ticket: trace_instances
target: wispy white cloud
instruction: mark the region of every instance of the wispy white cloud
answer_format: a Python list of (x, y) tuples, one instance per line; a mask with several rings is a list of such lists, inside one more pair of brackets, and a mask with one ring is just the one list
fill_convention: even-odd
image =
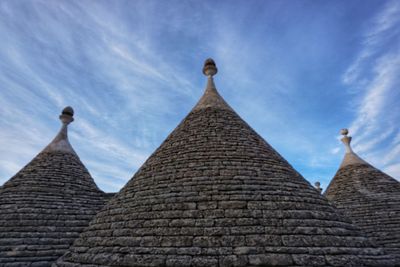
[[(3, 165), (1, 183), (25, 164), (49, 142), (56, 133), (59, 126), (57, 120), (58, 113), (65, 105), (72, 105), (77, 113), (75, 121), (71, 126), (70, 140), (84, 162), (88, 162), (93, 174), (103, 174), (99, 180), (100, 186), (106, 189), (115, 182), (114, 190), (121, 187), (121, 179), (126, 181), (145, 160), (168, 130), (162, 127), (176, 111), (174, 100), (190, 96), (194, 85), (183, 75), (179, 75), (179, 71), (149, 50), (152, 45), (128, 29), (127, 21), (122, 20), (107, 11), (107, 7), (92, 3), (66, 2), (48, 3), (44, 1), (29, 3), (29, 18), (14, 23), (14, 18), (23, 16), (24, 8), (13, 6), (9, 3), (2, 2), (0, 9), (0, 30), (10, 38), (1, 44), (0, 55), (2, 59), (0, 65), (2, 72), (0, 76), (2, 96), (0, 100), (1, 123), (0, 152)], [(176, 92), (174, 96), (165, 97), (161, 84), (166, 84)], [(113, 167), (112, 173), (102, 166)], [(93, 164), (93, 159), (97, 160), (100, 164)], [(115, 175), (125, 175), (118, 179)]]
[[(202, 61), (209, 56), (216, 58), (220, 73), (216, 78), (217, 86), (228, 101), (248, 122), (311, 180), (328, 180), (336, 168), (335, 162), (337, 150), (332, 135), (332, 118), (340, 109), (329, 108), (333, 87), (322, 82), (335, 75), (327, 66), (332, 63), (326, 54), (334, 47), (334, 53), (351, 31), (340, 27), (342, 16), (337, 17), (334, 12), (312, 12), (298, 3), (288, 5), (276, 2), (255, 1), (253, 5), (235, 5), (202, 1), (177, 2), (128, 1), (123, 4), (104, 1), (53, 1), (41, 0), (22, 4), (18, 1), (0, 1), (0, 34), (7, 37), (0, 45), (0, 161), (5, 167), (0, 169), (1, 183), (26, 163), (52, 139), (60, 126), (57, 117), (63, 106), (70, 105), (74, 107), (76, 120), (70, 126), (70, 141), (101, 188), (114, 191), (121, 187), (187, 113), (203, 90), (204, 78), (201, 74)], [(360, 136), (364, 128), (377, 129), (377, 123), (388, 109), (388, 96), (396, 82), (393, 76), (397, 58), (392, 44), (385, 57), (380, 48), (383, 39), (395, 32), (397, 8), (392, 2), (377, 18), (374, 29), (364, 35), (363, 49), (342, 79), (364, 95), (358, 101), (360, 113), (354, 124), (355, 145), (367, 155), (375, 147), (399, 134), (393, 123), (397, 119), (393, 116), (385, 118), (387, 131), (383, 134), (374, 134), (375, 139)], [(316, 9), (335, 8), (336, 3), (325, 5), (314, 4)], [(387, 153), (387, 164), (392, 164), (397, 156)], [(374, 77), (366, 80), (365, 71), (369, 67)], [(366, 85), (366, 91), (360, 90), (360, 84)]]
[(400, 11), (400, 3), (397, 1), (387, 1), (386, 5), (380, 13), (376, 15), (373, 21), (369, 23), (368, 30), (364, 34), (363, 43), (363, 47), (359, 54), (351, 65), (343, 75), (343, 81), (347, 84), (355, 85), (353, 83), (359, 83), (365, 79), (365, 77), (360, 77), (364, 69), (363, 63), (364, 64), (373, 56), (380, 52), (380, 45), (385, 42), (387, 37), (394, 34), (398, 34), (398, 29), (397, 25), (400, 21), (399, 13)]
[(340, 148), (338, 147), (331, 149), (330, 153), (331, 151), (331, 155), (332, 154), (336, 155), (337, 154), (340, 152)]
[(354, 137), (353, 146), (356, 151), (361, 154), (378, 167), (387, 170), (398, 179), (400, 174), (396, 171), (400, 165), (400, 150), (391, 144), (400, 133), (399, 125), (400, 117), (400, 106), (398, 105), (400, 80), (399, 76), (400, 70), (400, 3), (396, 1), (388, 1), (385, 7), (374, 19), (366, 31), (363, 38), (362, 49), (359, 54), (343, 76), (343, 82), (360, 93), (354, 97), (351, 101), (355, 108), (356, 115), (350, 127), (350, 132)]
[(389, 165), (384, 168), (383, 171), (384, 171), (393, 177), (398, 178), (396, 177), (400, 177), (400, 164), (392, 164), (394, 165)]

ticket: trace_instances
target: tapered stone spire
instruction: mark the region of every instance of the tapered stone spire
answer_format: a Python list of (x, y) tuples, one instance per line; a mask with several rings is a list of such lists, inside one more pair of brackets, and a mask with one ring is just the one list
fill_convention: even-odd
[(350, 218), (372, 239), (379, 245), (385, 248), (387, 252), (396, 255), (398, 264), (400, 261), (400, 183), (396, 180), (388, 175), (372, 166), (357, 155), (352, 149), (350, 145), (351, 137), (347, 135), (349, 130), (343, 129), (340, 134), (344, 135), (342, 141), (346, 147), (345, 155), (339, 168), (325, 192), (325, 196), (329, 199), (345, 214)]
[(212, 79), (217, 70), (213, 60), (207, 60), (203, 71), (208, 80), (205, 92), (196, 106), (143, 165), (128, 183), (97, 215), (65, 255), (58, 260), (55, 266), (158, 266), (195, 267), (262, 266), (367, 266), (393, 266), (392, 258), (373, 246), (365, 236), (346, 218), (339, 214), (335, 208), (280, 155), (231, 109), (218, 93)]
[(351, 143), (352, 137), (347, 135), (349, 133), (348, 129), (342, 129), (340, 133), (344, 136), (343, 137), (341, 140), (345, 146), (346, 152), (343, 160), (340, 166), (340, 168), (342, 168), (348, 165), (361, 164), (369, 164), (362, 159), (355, 153), (354, 152), (351, 147)]
[(214, 81), (213, 76), (217, 74), (218, 70), (214, 61), (210, 58), (205, 61), (203, 69), (203, 73), (207, 78), (207, 83), (205, 91), (203, 95), (195, 106), (192, 111), (209, 108), (216, 108), (221, 109), (232, 110), (232, 109), (221, 96), (218, 92), (215, 85)]
[(66, 107), (60, 116), (62, 124), (61, 129), (52, 142), (30, 162), (0, 188), (0, 266), (14, 266), (18, 267), (29, 266), (45, 267), (50, 265), (65, 252), (80, 233), (88, 224), (90, 220), (106, 201), (107, 195), (98, 188), (87, 170), (68, 141), (67, 128), (69, 123), (73, 122), (73, 111), (72, 107)]
[(52, 152), (59, 151), (73, 153), (76, 155), (76, 153), (69, 142), (68, 137), (68, 125), (72, 122), (74, 121), (73, 114), (74, 116), (74, 112), (72, 108), (73, 107), (68, 106), (63, 109), (62, 113), (59, 117), (62, 123), (62, 126), (59, 132), (53, 140), (43, 151), (44, 152)]

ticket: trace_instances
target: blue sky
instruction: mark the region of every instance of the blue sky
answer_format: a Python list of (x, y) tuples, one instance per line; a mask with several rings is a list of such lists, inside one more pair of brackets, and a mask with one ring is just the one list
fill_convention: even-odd
[(0, 184), (4, 183), (48, 144), (61, 127), (58, 117), (63, 106), (70, 105), (75, 109), (75, 120), (70, 126), (70, 141), (100, 187), (106, 191), (118, 191), (192, 108), (203, 92), (206, 81), (201, 71), (204, 60), (209, 57), (215, 58), (219, 70), (215, 80), (220, 93), (237, 112), (245, 120), (312, 183), (318, 180), (325, 189), (337, 169), (345, 151), (339, 140), (339, 129), (348, 127), (353, 138), (353, 147), (356, 152), (375, 166), (400, 180), (400, 1), (300, 1), (160, 1), (46, 1), (0, 0)]

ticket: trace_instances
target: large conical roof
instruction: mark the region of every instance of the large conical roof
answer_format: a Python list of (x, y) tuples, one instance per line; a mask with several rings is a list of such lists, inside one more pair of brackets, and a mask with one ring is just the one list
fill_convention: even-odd
[(88, 225), (89, 221), (104, 204), (106, 196), (103, 192), (99, 190), (89, 173), (69, 143), (67, 135), (67, 126), (73, 119), (73, 109), (67, 106), (61, 114), (62, 128), (53, 141), (28, 164), (0, 188), (0, 266), (49, 266), (66, 251), (82, 230)]
[(105, 207), (91, 222), (89, 226), (64, 256), (58, 260), (55, 266), (247, 266), (363, 266), (365, 260), (376, 266), (390, 266), (390, 257), (382, 254), (382, 250), (371, 247), (369, 242), (348, 219), (343, 217), (297, 172), (268, 144), (233, 111), (217, 92), (212, 77), (217, 71), (213, 60), (207, 60), (203, 71), (208, 77), (208, 84), (204, 95), (188, 115), (151, 156), (129, 182)]
[(379, 245), (384, 246), (389, 253), (397, 254), (400, 262), (400, 183), (396, 180), (388, 175), (377, 169), (362, 159), (351, 149), (350, 145), (351, 137), (347, 136), (348, 131), (345, 128), (342, 133), (346, 136), (342, 139), (346, 147), (346, 153), (339, 169), (330, 184), (325, 193), (326, 197), (334, 202), (337, 207), (341, 210), (366, 232), (369, 236), (374, 238)]

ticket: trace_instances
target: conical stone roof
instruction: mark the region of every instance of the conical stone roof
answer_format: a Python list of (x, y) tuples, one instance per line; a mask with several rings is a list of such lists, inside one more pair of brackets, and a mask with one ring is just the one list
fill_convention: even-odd
[(89, 221), (104, 204), (107, 195), (99, 190), (89, 173), (69, 143), (67, 135), (67, 126), (73, 119), (73, 109), (67, 106), (60, 117), (63, 124), (61, 130), (52, 142), (28, 164), (0, 188), (0, 266), (49, 266), (66, 251), (82, 230), (88, 225)]
[(362, 159), (351, 149), (350, 145), (351, 137), (347, 136), (348, 131), (345, 129), (341, 131), (344, 136), (342, 140), (346, 147), (346, 153), (341, 165), (330, 184), (325, 193), (326, 197), (334, 202), (335, 205), (358, 225), (366, 233), (376, 241), (380, 246), (384, 246), (389, 253), (396, 254), (400, 263), (400, 183), (396, 180), (388, 175), (377, 169)]
[(367, 264), (378, 266), (391, 266), (391, 259), (379, 249), (373, 248), (370, 243), (349, 220), (343, 217), (297, 172), (268, 144), (233, 111), (217, 92), (212, 77), (217, 71), (213, 60), (207, 60), (203, 71), (208, 77), (207, 88), (202, 98), (189, 114), (150, 157), (129, 182), (96, 216), (70, 249), (54, 266), (269, 266), (363, 266)]

